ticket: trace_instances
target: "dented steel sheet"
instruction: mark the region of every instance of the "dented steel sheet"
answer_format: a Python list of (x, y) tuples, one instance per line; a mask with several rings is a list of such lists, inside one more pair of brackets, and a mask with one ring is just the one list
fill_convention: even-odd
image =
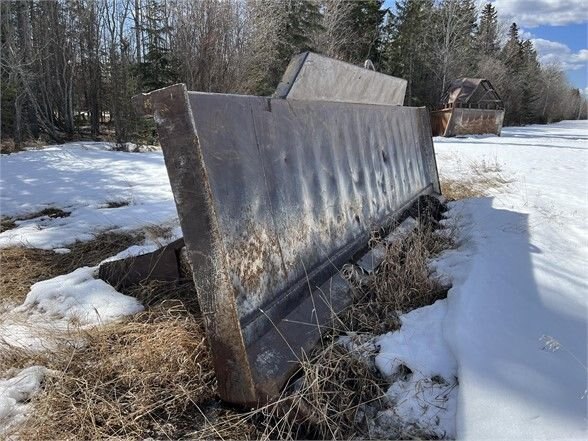
[(328, 101), (390, 105), (403, 105), (407, 84), (406, 80), (377, 72), (311, 52), (305, 52), (293, 58), (277, 87), (274, 97), (299, 100)]
[(211, 188), (228, 261), (229, 276), (233, 283), (239, 311), (244, 324), (261, 308), (267, 308), (277, 292), (283, 290), (354, 241), (382, 223), (392, 213), (436, 181), (428, 169), (423, 147), (432, 148), (430, 143), (423, 145), (418, 131), (422, 129), (421, 115), (426, 109), (272, 99), (247, 96), (189, 93), (190, 102)]
[[(385, 225), (400, 209), (405, 208), (420, 195), (440, 192), (428, 116), (424, 108), (262, 98), (258, 97), (187, 92), (183, 85), (175, 85), (138, 98), (136, 104), (155, 118), (174, 195), (214, 358), (221, 397), (234, 403), (251, 404), (266, 400), (286, 378), (283, 369), (270, 379), (258, 366), (268, 366), (263, 337), (278, 328), (285, 317), (318, 317), (308, 306), (310, 291), (327, 282), (352, 255), (364, 247), (371, 232)], [(309, 342), (314, 338), (312, 332), (302, 339)], [(310, 349), (305, 342), (300, 349)]]

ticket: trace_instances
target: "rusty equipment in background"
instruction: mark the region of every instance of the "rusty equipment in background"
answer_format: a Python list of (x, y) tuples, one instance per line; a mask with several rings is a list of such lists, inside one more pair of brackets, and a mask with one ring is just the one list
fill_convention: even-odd
[(220, 396), (230, 403), (255, 406), (277, 396), (294, 371), (302, 354), (311, 350), (336, 314), (351, 303), (351, 287), (339, 270), (351, 261), (368, 274), (386, 254), (366, 246), (373, 230), (387, 231), (407, 217), (407, 210), (428, 195), (439, 195), (440, 191), (427, 109), (399, 106), (404, 98), (405, 81), (308, 52), (292, 60), (274, 98), (191, 92), (182, 83), (135, 97), (134, 104), (144, 114), (155, 119), (185, 241), (217, 375)]
[(463, 78), (453, 81), (443, 95), (438, 109), (431, 112), (431, 123), (433, 136), (445, 136), (445, 137), (476, 134), (493, 134), (500, 135), (504, 118), (504, 105), (497, 92), (487, 79)]

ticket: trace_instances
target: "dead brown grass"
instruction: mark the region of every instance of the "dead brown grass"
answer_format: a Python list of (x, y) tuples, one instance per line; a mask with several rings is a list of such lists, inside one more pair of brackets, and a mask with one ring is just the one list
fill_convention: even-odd
[(16, 226), (15, 220), (9, 217), (3, 217), (1, 218), (0, 219), (0, 233), (15, 228)]
[(311, 356), (301, 360), (300, 375), (278, 400), (261, 408), (247, 412), (225, 411), (209, 412), (201, 428), (186, 435), (190, 439), (260, 439), (264, 440), (279, 439), (289, 440), (304, 439), (342, 439), (365, 438), (368, 432), (366, 416), (378, 409), (385, 403), (386, 383), (379, 375), (374, 365), (365, 358), (352, 353), (336, 341), (336, 334), (331, 334)]
[(82, 266), (92, 266), (142, 240), (142, 233), (103, 232), (95, 235), (94, 239), (86, 242), (77, 241), (68, 247), (72, 252), (65, 254), (57, 254), (49, 250), (14, 247), (0, 249), (0, 291), (2, 300), (21, 301), (29, 291), (31, 285), (37, 282), (68, 273)]
[(468, 177), (461, 179), (446, 177), (441, 177), (441, 192), (447, 199), (453, 201), (462, 199), (473, 198), (488, 196), (492, 190), (499, 188), (514, 181), (503, 174), (502, 166), (495, 160), (494, 162), (480, 161), (473, 161), (468, 164)]
[(2, 217), (0, 220), (0, 233), (15, 228), (17, 225), (15, 221), (28, 220), (43, 216), (47, 216), (52, 218), (65, 217), (69, 216), (70, 213), (54, 207), (50, 207), (44, 209), (21, 216), (17, 217)]
[(441, 178), (441, 192), (448, 200), (452, 201), (471, 198), (485, 197), (486, 193), (482, 188), (472, 186), (469, 181), (459, 180), (447, 178)]
[(454, 246), (454, 233), (446, 228), (443, 234), (437, 234), (433, 224), (422, 224), (404, 240), (396, 242), (387, 247), (386, 257), (373, 276), (368, 279), (368, 288), (363, 290), (355, 290), (356, 297), (353, 307), (343, 313), (342, 321), (347, 329), (356, 332), (371, 332), (379, 334), (398, 329), (400, 325), (398, 314), (433, 303), (438, 299), (446, 297), (448, 287), (440, 283), (436, 278), (432, 277), (427, 263), (429, 259)]
[(17, 146), (13, 139), (3, 139), (1, 140), (0, 141), (0, 154), (9, 154), (21, 151), (23, 150), (22, 146)]
[(79, 332), (86, 343), (84, 347), (77, 349), (67, 345), (44, 355), (45, 360), (39, 360), (39, 354), (28, 360), (25, 354), (12, 354), (12, 364), (40, 363), (53, 370), (46, 380), (43, 391), (35, 398), (35, 416), (19, 430), (19, 438), (48, 440), (61, 439), (141, 439), (147, 437), (174, 439), (188, 427), (193, 427), (194, 421), (200, 414), (196, 409), (197, 404), (213, 398), (216, 387), (214, 375), (201, 321), (187, 312), (179, 301), (172, 304), (162, 304), (125, 322)]
[[(338, 338), (342, 332), (366, 330), (373, 334), (362, 335), (361, 341), (369, 343), (370, 336), (399, 327), (396, 311), (404, 311), (431, 303), (446, 294), (446, 290), (430, 277), (426, 260), (451, 245), (450, 235), (437, 236), (432, 223), (425, 223), (403, 242), (390, 247), (384, 263), (371, 282), (368, 291), (357, 297), (347, 319), (343, 318), (323, 339), (319, 347), (301, 360), (299, 372), (279, 399), (261, 409), (243, 411), (225, 406), (216, 397), (216, 387), (212, 364), (197, 307), (193, 287), (154, 282), (129, 288), (131, 293), (150, 306), (148, 311), (122, 323), (79, 332), (86, 344), (82, 349), (63, 344), (58, 351), (39, 355), (14, 351), (6, 366), (44, 365), (53, 370), (42, 391), (34, 400), (35, 414), (19, 429), (21, 439), (140, 439), (148, 437), (168, 439), (186, 438), (193, 439), (345, 439), (371, 438), (368, 419), (387, 404), (385, 393), (388, 385), (374, 366), (375, 349), (368, 344), (361, 349), (342, 345)], [(171, 296), (184, 298), (185, 302), (164, 300)]]

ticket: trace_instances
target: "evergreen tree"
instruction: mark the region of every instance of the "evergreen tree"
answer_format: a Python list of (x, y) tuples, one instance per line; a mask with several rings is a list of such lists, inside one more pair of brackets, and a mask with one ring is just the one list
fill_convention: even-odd
[(512, 23), (509, 29), (508, 38), (507, 42), (502, 51), (501, 55), (507, 67), (514, 73), (518, 72), (521, 67), (523, 59), (522, 46), (519, 36), (519, 31), (516, 23)]
[(529, 124), (538, 120), (539, 113), (538, 104), (540, 96), (539, 92), (542, 88), (540, 83), (541, 81), (541, 71), (539, 62), (537, 58), (537, 54), (530, 40), (526, 40), (521, 43), (521, 54), (522, 58), (521, 65), (521, 69), (518, 75), (520, 77), (521, 93), (521, 100), (520, 117), (519, 122), (522, 124)]
[(347, 33), (353, 36), (353, 41), (342, 48), (340, 55), (343, 59), (352, 63), (362, 63), (366, 60), (379, 61), (379, 52), (381, 31), (383, 24), (386, 11), (381, 10), (384, 0), (358, 0), (351, 3), (351, 7), (347, 11), (347, 16), (345, 20)]
[(499, 53), (498, 32), (498, 25), (497, 12), (495, 8), (491, 3), (487, 3), (483, 9), (481, 14), (480, 23), (476, 37), (476, 46), (482, 55), (491, 56), (495, 56)]
[(430, 90), (431, 78), (427, 65), (430, 56), (428, 42), (431, 19), (433, 12), (433, 0), (401, 0), (396, 3), (396, 14), (390, 13), (385, 29), (385, 38), (382, 51), (382, 66), (384, 72), (406, 79), (408, 81), (405, 101), (406, 105), (417, 105), (430, 104)]
[(320, 14), (318, 2), (310, 0), (290, 0), (282, 2), (276, 2), (272, 0), (252, 0), (249, 5), (253, 31), (251, 35), (247, 68), (248, 78), (244, 91), (255, 94), (268, 95), (273, 93), (292, 56), (307, 50), (312, 50), (312, 34), (320, 29)]
[(161, 88), (172, 84), (177, 81), (177, 76), (172, 53), (171, 52), (169, 42), (169, 35), (172, 29), (167, 22), (167, 12), (165, 9), (165, 4), (155, 0), (150, 0), (146, 7), (147, 12), (144, 19), (142, 31), (146, 34), (147, 40), (146, 45), (146, 52), (143, 62), (139, 64), (139, 75), (141, 79), (141, 88), (146, 91)]

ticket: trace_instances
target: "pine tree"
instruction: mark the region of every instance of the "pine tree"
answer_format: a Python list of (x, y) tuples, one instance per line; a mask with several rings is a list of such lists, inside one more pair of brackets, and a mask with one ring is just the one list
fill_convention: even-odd
[(537, 58), (537, 54), (530, 40), (526, 40), (521, 43), (521, 57), (522, 55), (521, 69), (519, 73), (521, 88), (521, 99), (520, 118), (519, 120), (521, 124), (529, 124), (538, 120), (540, 112), (537, 105), (540, 97), (539, 91), (541, 88), (541, 71), (539, 62)]
[(380, 34), (386, 12), (382, 10), (383, 0), (358, 0), (350, 3), (352, 6), (348, 9), (345, 21), (346, 25), (346, 32), (353, 37), (353, 41), (341, 48), (340, 56), (345, 60), (354, 63), (362, 63), (368, 59), (375, 61), (379, 61)]
[(481, 54), (488, 56), (495, 56), (499, 53), (498, 32), (498, 25), (497, 12), (495, 8), (491, 3), (487, 3), (483, 9), (481, 14), (480, 23), (476, 37), (476, 45)]
[(250, 0), (249, 5), (249, 13), (251, 17), (252, 34), (250, 40), (247, 68), (248, 76), (247, 83), (244, 88), (246, 92), (255, 94), (268, 95), (273, 93), (292, 56), (307, 50), (312, 50), (312, 35), (320, 29), (320, 12), (318, 3), (311, 0), (290, 0), (279, 2), (272, 0)]
[(430, 90), (431, 78), (427, 64), (430, 57), (428, 42), (429, 42), (431, 18), (433, 14), (433, 0), (402, 0), (396, 3), (396, 14), (390, 13), (385, 29), (385, 39), (382, 50), (382, 66), (384, 72), (403, 78), (408, 81), (405, 101), (408, 105), (417, 105), (430, 104), (432, 94)]
[(177, 79), (177, 75), (172, 54), (170, 48), (168, 36), (172, 30), (167, 23), (165, 4), (160, 3), (156, 0), (150, 0), (146, 7), (147, 12), (144, 19), (142, 31), (147, 35), (146, 52), (143, 62), (139, 64), (139, 75), (141, 79), (141, 88), (145, 91), (161, 88), (173, 84)]
[(512, 23), (509, 29), (508, 40), (502, 51), (501, 55), (507, 67), (514, 73), (518, 72), (520, 70), (523, 60), (522, 45), (519, 36), (519, 31), (516, 23)]

